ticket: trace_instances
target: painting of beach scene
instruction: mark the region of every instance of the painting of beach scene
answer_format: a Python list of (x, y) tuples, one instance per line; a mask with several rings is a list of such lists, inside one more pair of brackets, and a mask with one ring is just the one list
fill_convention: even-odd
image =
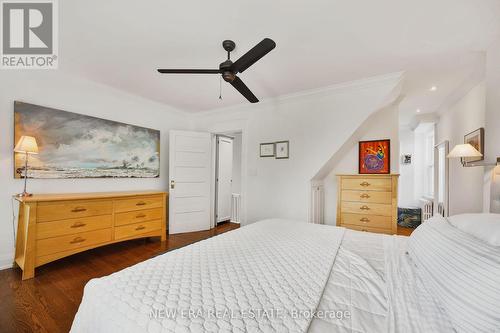
[[(15, 142), (23, 135), (32, 136), (36, 138), (39, 148), (39, 154), (29, 156), (28, 178), (157, 178), (160, 174), (160, 131), (79, 114), (16, 101), (14, 104)], [(15, 178), (24, 178), (24, 166), (25, 158), (24, 154), (15, 153)]]

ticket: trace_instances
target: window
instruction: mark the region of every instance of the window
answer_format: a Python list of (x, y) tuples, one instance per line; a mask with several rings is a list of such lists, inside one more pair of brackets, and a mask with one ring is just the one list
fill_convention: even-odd
[(435, 197), (434, 196), (434, 150), (435, 142), (434, 127), (430, 131), (425, 134), (424, 157), (424, 189), (423, 187), (424, 196), (431, 198)]

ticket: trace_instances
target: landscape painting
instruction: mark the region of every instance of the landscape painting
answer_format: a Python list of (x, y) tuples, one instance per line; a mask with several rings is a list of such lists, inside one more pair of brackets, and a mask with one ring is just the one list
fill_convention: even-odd
[[(37, 141), (39, 148), (39, 155), (29, 155), (29, 178), (155, 178), (160, 176), (160, 131), (79, 114), (16, 101), (14, 105), (15, 133), (15, 143), (24, 135), (33, 136)], [(15, 177), (19, 179), (24, 172), (24, 154), (15, 154)]]

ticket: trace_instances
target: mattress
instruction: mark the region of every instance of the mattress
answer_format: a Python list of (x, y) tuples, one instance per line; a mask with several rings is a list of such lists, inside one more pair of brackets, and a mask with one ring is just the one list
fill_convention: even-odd
[(92, 280), (86, 285), (82, 302), (73, 322), (71, 332), (300, 332), (452, 332), (447, 316), (425, 288), (425, 283), (415, 278), (412, 266), (405, 251), (406, 237), (391, 236), (359, 232), (336, 227), (273, 219), (259, 222), (151, 259), (106, 277)]

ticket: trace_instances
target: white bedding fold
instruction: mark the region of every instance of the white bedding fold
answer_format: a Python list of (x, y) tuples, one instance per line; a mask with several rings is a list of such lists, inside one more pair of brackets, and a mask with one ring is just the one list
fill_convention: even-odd
[(344, 229), (279, 220), (266, 220), (192, 245), (154, 258), (103, 278), (91, 280), (85, 287), (83, 299), (72, 326), (71, 332), (224, 332), (306, 332), (311, 321), (307, 311), (314, 311), (319, 303), (344, 234)]
[(406, 237), (402, 237), (394, 236), (385, 240), (386, 266), (386, 276), (388, 295), (388, 303), (390, 306), (388, 317), (388, 327), (386, 332), (391, 333), (405, 332), (440, 333), (455, 332), (451, 324), (448, 316), (427, 286), (430, 281), (424, 281), (415, 271), (415, 265), (410, 259), (407, 253), (408, 244)]

